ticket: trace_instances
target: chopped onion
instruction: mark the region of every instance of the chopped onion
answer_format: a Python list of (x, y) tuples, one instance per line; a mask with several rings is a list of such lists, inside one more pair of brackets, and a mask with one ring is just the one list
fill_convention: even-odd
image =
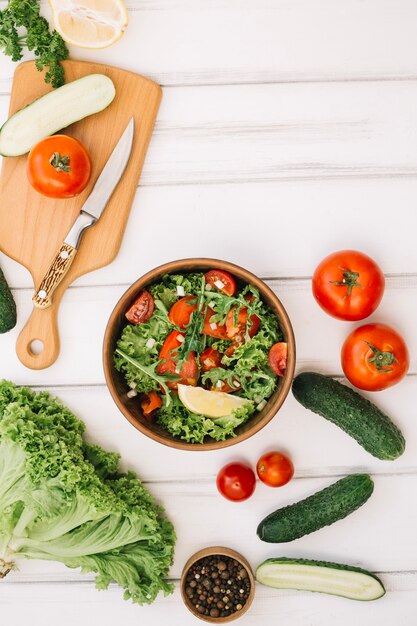
[(223, 387), (223, 382), (220, 380), (216, 382), (216, 386), (219, 390), (220, 389)]
[(181, 285), (177, 285), (176, 290), (176, 295), (180, 297), (186, 296), (185, 295), (185, 291), (183, 286)]
[(133, 389), (128, 392), (127, 391), (127, 396), (128, 398), (132, 398), (136, 396), (137, 396), (137, 391), (136, 391)]
[(264, 400), (263, 399), (261, 396), (257, 395), (254, 397), (254, 401), (259, 404), (260, 403)]
[(156, 341), (154, 338), (149, 338), (145, 345), (146, 345), (147, 348), (150, 349), (155, 345)]
[(176, 366), (175, 371), (176, 374), (180, 374), (181, 370), (182, 369), (178, 366)]
[(216, 280), (214, 283), (215, 286), (220, 290), (222, 290), (225, 286), (225, 284), (220, 280)]
[(217, 328), (217, 324), (213, 322), (214, 323), (210, 323), (210, 327), (212, 330), (216, 330)]
[(256, 408), (258, 411), (262, 411), (265, 406), (266, 406), (267, 402), (265, 399), (258, 404)]
[(182, 335), (178, 334), (177, 336), (177, 340), (179, 343), (183, 343), (185, 338)]
[(242, 385), (240, 385), (239, 381), (235, 380), (233, 382), (234, 387), (238, 388)]
[(210, 359), (205, 359), (203, 362), (206, 367), (211, 367), (213, 363), (212, 362)]
[(132, 389), (135, 389), (137, 387), (137, 383), (133, 381), (129, 383), (129, 387)]
[(210, 284), (206, 284), (205, 286), (205, 290), (210, 291), (212, 290), (212, 285)]
[(214, 301), (210, 301), (208, 305), (210, 308), (214, 309), (216, 306), (216, 302)]

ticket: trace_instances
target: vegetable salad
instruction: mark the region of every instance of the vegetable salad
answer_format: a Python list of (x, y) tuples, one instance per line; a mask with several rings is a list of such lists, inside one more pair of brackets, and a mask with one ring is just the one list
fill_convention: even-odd
[[(268, 399), (276, 389), (279, 377), (284, 375), (286, 363), (286, 348), (276, 316), (261, 299), (258, 290), (250, 284), (238, 285), (229, 273), (218, 270), (205, 273), (169, 274), (140, 293), (126, 315), (129, 322), (124, 328), (115, 350), (114, 359), (116, 369), (123, 373), (129, 388), (128, 396), (137, 398), (147, 419), (160, 425), (172, 435), (190, 443), (202, 443), (207, 436), (220, 441), (235, 435), (236, 428), (265, 406)], [(239, 405), (227, 415), (213, 417), (208, 409), (216, 396)], [(198, 387), (203, 398), (200, 411), (191, 410), (182, 399), (186, 397), (189, 386)], [(236, 400), (230, 401), (232, 393)]]

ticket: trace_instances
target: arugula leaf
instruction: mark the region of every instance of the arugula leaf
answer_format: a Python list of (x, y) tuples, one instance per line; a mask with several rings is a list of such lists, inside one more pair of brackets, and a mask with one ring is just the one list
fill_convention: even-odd
[[(205, 281), (204, 276), (201, 281), (201, 285), (199, 293), (196, 297), (197, 309), (192, 312), (189, 324), (185, 327), (185, 334), (183, 343), (178, 347), (178, 361), (180, 365), (187, 361), (191, 352), (199, 354), (204, 350), (205, 344), (205, 337), (202, 332), (203, 331), (206, 307), (205, 306), (205, 295), (204, 291)], [(194, 304), (194, 300), (190, 302)]]
[(167, 385), (166, 382), (179, 380), (180, 377), (174, 374), (166, 374), (162, 375), (158, 374), (156, 370), (161, 361), (158, 361), (151, 365), (144, 365), (137, 360), (129, 356), (118, 348), (116, 348), (115, 353), (119, 355), (129, 363), (155, 381), (161, 386), (165, 393), (165, 402), (166, 406), (169, 406), (171, 399), (171, 391)]
[[(61, 86), (64, 82), (64, 70), (59, 62), (69, 57), (69, 53), (63, 38), (55, 31), (50, 31), (48, 21), (40, 15), (40, 5), (39, 0), (9, 0), (7, 7), (0, 12), (0, 49), (16, 62), (22, 59), (24, 47), (34, 52), (36, 59), (36, 66), (39, 71), (46, 69), (45, 82), (50, 84), (55, 88)], [(25, 34), (20, 34), (21, 27), (27, 30)]]
[(228, 370), (224, 368), (220, 367), (216, 367), (204, 373), (201, 380), (204, 385), (209, 381), (212, 387), (216, 388), (216, 383), (220, 381), (223, 382), (227, 382), (230, 387), (234, 388), (236, 386), (234, 384), (236, 381), (240, 383), (240, 381), (235, 374), (233, 370)]

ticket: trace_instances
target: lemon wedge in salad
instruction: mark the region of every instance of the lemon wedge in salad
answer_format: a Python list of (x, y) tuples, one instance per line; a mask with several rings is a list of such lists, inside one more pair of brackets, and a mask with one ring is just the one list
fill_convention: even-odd
[(127, 12), (123, 0), (49, 0), (52, 10), (52, 17), (55, 28), (62, 37), (68, 44), (89, 49), (97, 49), (107, 47), (116, 42), (123, 34), (128, 23)]
[(230, 416), (234, 410), (239, 409), (250, 402), (246, 399), (223, 392), (209, 391), (204, 388), (178, 384), (178, 390), (179, 398), (186, 408), (193, 413), (199, 414), (214, 419)]

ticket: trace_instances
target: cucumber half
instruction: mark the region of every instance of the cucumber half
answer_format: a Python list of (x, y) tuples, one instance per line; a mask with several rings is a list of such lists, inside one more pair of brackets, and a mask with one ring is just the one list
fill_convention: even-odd
[(291, 589), (325, 593), (355, 600), (366, 601), (376, 600), (385, 594), (384, 586), (377, 576), (363, 569), (330, 562), (300, 559), (284, 558), (271, 558), (262, 563), (256, 570), (256, 580), (264, 585), (279, 589)]
[(115, 88), (111, 79), (103, 74), (91, 74), (62, 86), (46, 94), (15, 113), (6, 121), (0, 130), (0, 154), (9, 157), (22, 155), (30, 151), (33, 146), (43, 139), (57, 132), (75, 122), (104, 109), (112, 102), (115, 96)]

